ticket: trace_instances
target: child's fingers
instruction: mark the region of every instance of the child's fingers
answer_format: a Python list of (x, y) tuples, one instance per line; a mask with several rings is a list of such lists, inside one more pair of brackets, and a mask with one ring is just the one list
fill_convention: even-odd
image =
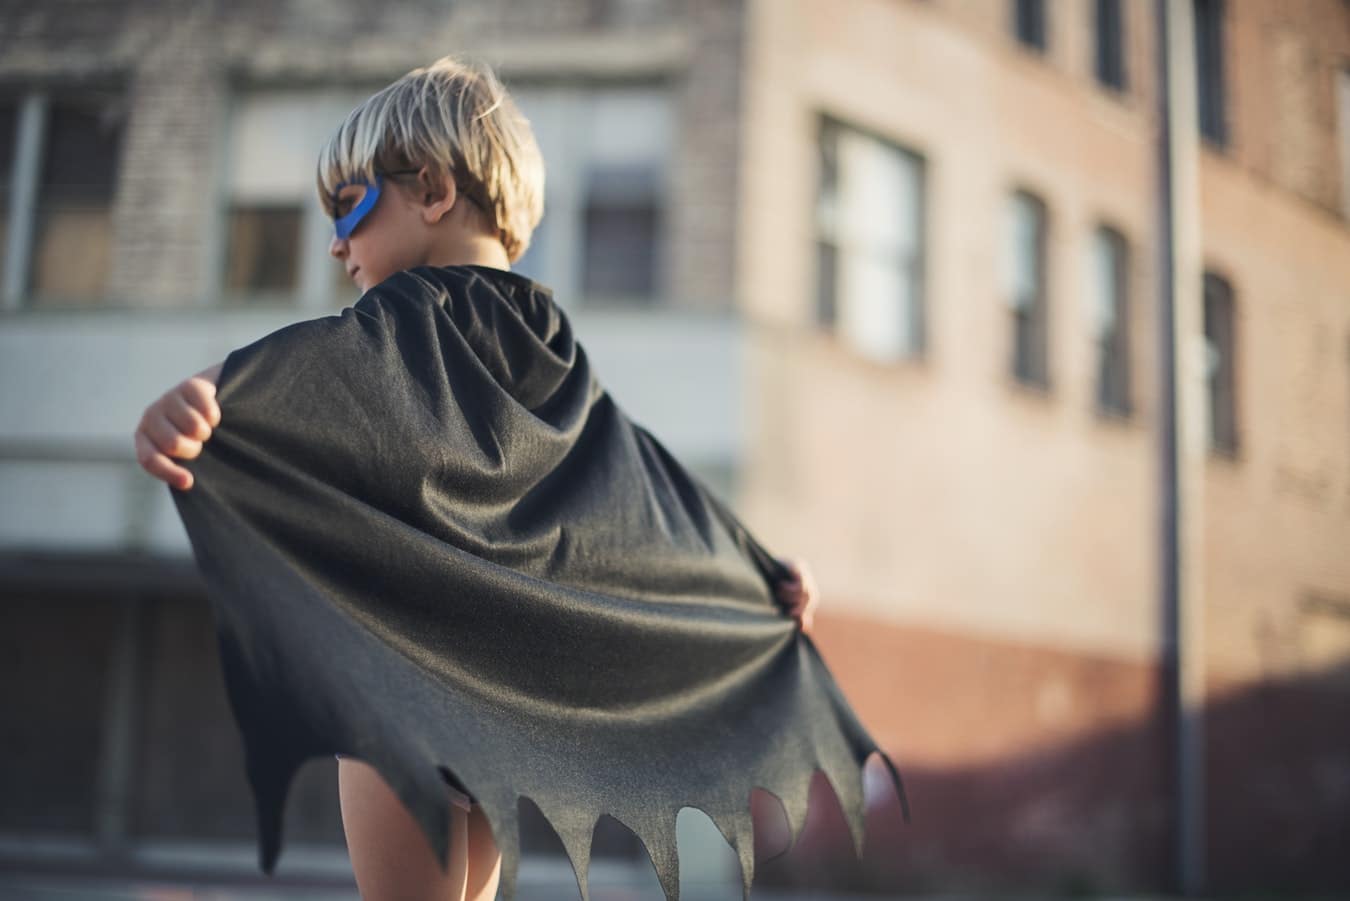
[(141, 431), (149, 438), (159, 452), (168, 456), (191, 459), (200, 454), (202, 447), (202, 442), (184, 435), (176, 425), (158, 408), (152, 408), (144, 418)]
[(181, 490), (187, 490), (193, 485), (193, 476), (189, 471), (175, 464), (166, 456), (158, 451), (145, 433), (138, 430), (135, 436), (135, 444), (137, 459), (144, 470), (153, 476)]
[(190, 405), (188, 400), (181, 393), (173, 393), (167, 399), (164, 412), (166, 416), (182, 435), (203, 442), (211, 436), (212, 428), (205, 415), (197, 408)]
[(215, 396), (217, 387), (211, 382), (198, 376), (194, 376), (183, 382), (176, 393), (180, 394), (190, 406), (201, 412), (209, 425), (214, 428), (220, 424), (220, 408)]

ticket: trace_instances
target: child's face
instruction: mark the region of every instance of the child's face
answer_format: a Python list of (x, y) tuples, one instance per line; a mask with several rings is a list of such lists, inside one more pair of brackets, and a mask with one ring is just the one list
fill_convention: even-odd
[[(378, 199), (346, 238), (334, 237), (330, 242), (329, 253), (344, 265), (348, 275), (363, 293), (397, 272), (429, 263), (431, 236), (426, 226), (424, 204), (419, 202), (417, 177), (404, 174), (387, 174), (382, 177), (382, 184)], [(366, 190), (362, 185), (346, 185), (336, 193), (339, 216), (353, 208)]]

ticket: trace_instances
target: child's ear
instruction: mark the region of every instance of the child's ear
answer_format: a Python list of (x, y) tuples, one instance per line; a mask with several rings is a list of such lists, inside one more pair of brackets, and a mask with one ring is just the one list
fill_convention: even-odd
[(453, 179), (446, 174), (432, 172), (429, 167), (423, 167), (418, 174), (418, 187), (424, 220), (430, 225), (436, 224), (452, 209), (457, 198), (457, 189)]

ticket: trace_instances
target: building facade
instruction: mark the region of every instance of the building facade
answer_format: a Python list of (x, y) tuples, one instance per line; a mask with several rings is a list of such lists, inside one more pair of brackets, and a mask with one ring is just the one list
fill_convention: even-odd
[[(738, 296), (749, 336), (751, 426), (742, 509), (772, 547), (809, 557), (826, 592), (818, 643), (911, 785), (912, 825), (900, 825), (892, 798), (877, 797), (878, 848), (899, 842), (903, 853), (854, 867), (825, 808), (819, 842), (840, 857), (827, 881), (870, 886), (1133, 890), (1176, 888), (1178, 792), (1163, 602), (1161, 469), (1159, 75), (1152, 2), (767, 1), (748, 4)], [(1204, 884), (1215, 890), (1346, 887), (1350, 874), (1335, 847), (1350, 809), (1350, 480), (1350, 9), (1344, 2), (1201, 2), (1193, 3), (1201, 252), (1192, 260), (1206, 346), (1202, 422), (1209, 448), (1203, 467), (1199, 610), (1204, 691)]]

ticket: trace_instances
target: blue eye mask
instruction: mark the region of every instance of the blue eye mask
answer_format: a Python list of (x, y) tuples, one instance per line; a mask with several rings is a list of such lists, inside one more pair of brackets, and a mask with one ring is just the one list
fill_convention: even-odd
[[(379, 173), (375, 173), (375, 182), (365, 182), (365, 191), (353, 209), (345, 215), (333, 221), (337, 238), (347, 240), (356, 227), (375, 205), (379, 198), (383, 180)], [(334, 196), (344, 188), (358, 182), (343, 182), (337, 186)]]

